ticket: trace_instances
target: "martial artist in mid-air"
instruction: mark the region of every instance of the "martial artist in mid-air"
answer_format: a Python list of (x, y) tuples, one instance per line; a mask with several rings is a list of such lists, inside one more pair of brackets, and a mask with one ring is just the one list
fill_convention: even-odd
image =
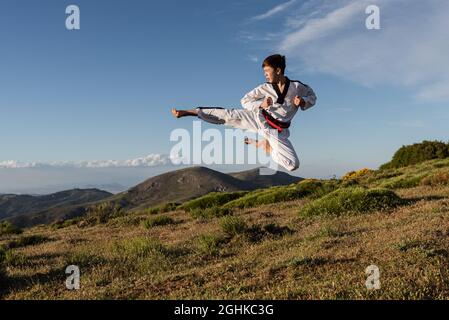
[(277, 54), (268, 57), (264, 60), (262, 66), (267, 82), (260, 85), (248, 93), (240, 100), (244, 109), (213, 107), (199, 107), (189, 110), (178, 110), (174, 108), (170, 111), (175, 117), (194, 116), (214, 124), (221, 124), (257, 133), (265, 139), (259, 140), (245, 138), (245, 144), (253, 144), (257, 147), (263, 147), (266, 152), (272, 156), (272, 160), (289, 171), (296, 170), (299, 166), (299, 159), (289, 139), (289, 129), (291, 121), (299, 108), (304, 111), (315, 105), (317, 97), (311, 87), (296, 80), (291, 80), (284, 75), (286, 65), (285, 56)]

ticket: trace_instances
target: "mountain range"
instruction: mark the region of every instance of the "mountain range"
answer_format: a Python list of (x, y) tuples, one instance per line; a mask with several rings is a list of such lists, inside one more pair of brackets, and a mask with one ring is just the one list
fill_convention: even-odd
[(126, 210), (148, 208), (165, 202), (181, 202), (201, 196), (211, 192), (224, 192), (244, 190), (252, 190), (279, 185), (286, 185), (299, 182), (303, 178), (292, 176), (284, 172), (273, 172), (269, 175), (259, 175), (259, 168), (235, 173), (224, 173), (199, 166), (167, 172), (150, 178), (126, 191), (116, 194), (93, 188), (87, 189), (74, 189), (40, 196), (6, 194), (0, 195), (0, 220), (8, 220), (20, 227), (27, 227), (40, 224), (47, 224), (84, 215), (87, 211), (88, 207), (99, 203), (118, 200)]

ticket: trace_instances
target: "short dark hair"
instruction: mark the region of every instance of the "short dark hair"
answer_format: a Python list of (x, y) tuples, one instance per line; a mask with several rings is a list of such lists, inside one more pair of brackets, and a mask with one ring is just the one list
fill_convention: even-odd
[(285, 71), (286, 65), (286, 60), (285, 56), (278, 54), (273, 54), (275, 55), (271, 55), (264, 59), (264, 60), (262, 64), (262, 68), (268, 66), (269, 66), (275, 69), (280, 68), (282, 73), (286, 72)]

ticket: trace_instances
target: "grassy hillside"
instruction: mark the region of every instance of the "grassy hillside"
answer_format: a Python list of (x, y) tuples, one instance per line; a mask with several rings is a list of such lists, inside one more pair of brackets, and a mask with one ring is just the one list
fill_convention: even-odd
[[(41, 226), (26, 230), (22, 234), (7, 232), (0, 236), (0, 272), (1, 296), (5, 299), (109, 299), (135, 299), (139, 298), (160, 299), (199, 298), (258, 299), (448, 299), (449, 293), (449, 158), (395, 169), (365, 170), (350, 173), (341, 179), (327, 180), (306, 180), (284, 186), (243, 192), (213, 193), (179, 205), (172, 204), (164, 207), (144, 208), (130, 212), (99, 210), (80, 220), (69, 221), (63, 225)], [(81, 270), (81, 291), (65, 290), (65, 266), (77, 264)], [(381, 290), (366, 290), (366, 268), (373, 263), (380, 268)]]

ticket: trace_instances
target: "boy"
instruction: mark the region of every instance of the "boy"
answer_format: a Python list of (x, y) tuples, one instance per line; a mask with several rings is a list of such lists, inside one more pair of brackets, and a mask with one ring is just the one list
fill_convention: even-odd
[(260, 85), (248, 93), (240, 100), (244, 109), (227, 109), (219, 107), (199, 107), (189, 110), (182, 110), (172, 109), (172, 114), (177, 118), (188, 116), (195, 116), (210, 123), (227, 125), (236, 128), (244, 129), (258, 133), (265, 138), (259, 141), (245, 138), (245, 144), (253, 144), (257, 147), (263, 147), (275, 162), (289, 171), (293, 171), (299, 168), (299, 159), (289, 139), (289, 128), (291, 121), (299, 108), (304, 111), (315, 105), (317, 99), (313, 90), (307, 85), (295, 80), (291, 80), (284, 75), (286, 65), (285, 56), (277, 54), (268, 57), (264, 60), (262, 66), (267, 82)]

